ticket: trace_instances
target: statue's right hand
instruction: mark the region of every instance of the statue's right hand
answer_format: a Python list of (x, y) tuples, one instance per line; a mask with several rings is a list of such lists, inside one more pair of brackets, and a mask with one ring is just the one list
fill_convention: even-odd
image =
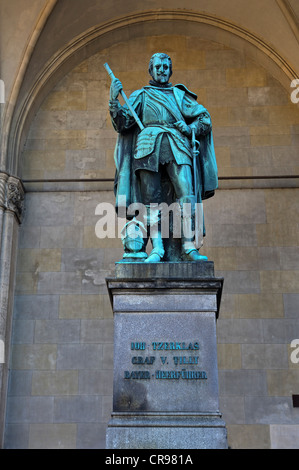
[(115, 78), (112, 81), (110, 89), (110, 99), (112, 100), (116, 100), (119, 94), (123, 87), (122, 88), (122, 84), (119, 79)]

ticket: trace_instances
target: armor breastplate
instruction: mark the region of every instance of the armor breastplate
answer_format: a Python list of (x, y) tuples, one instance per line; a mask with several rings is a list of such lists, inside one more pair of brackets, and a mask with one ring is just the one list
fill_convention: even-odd
[(152, 89), (153, 90), (146, 91), (144, 97), (144, 102), (142, 116), (142, 121), (145, 126), (155, 125), (172, 126), (176, 121), (184, 119), (179, 109), (174, 96), (172, 90), (163, 91)]
[(138, 135), (135, 149), (134, 158), (138, 160), (155, 153), (155, 161), (159, 163), (160, 148), (163, 137), (167, 135), (169, 142), (169, 148), (170, 152), (175, 153), (175, 159), (185, 163), (191, 157), (189, 140), (173, 124), (180, 120), (184, 120), (183, 116), (178, 106), (172, 90), (163, 91), (160, 89), (149, 87), (144, 87), (144, 94), (142, 112), (142, 121), (145, 127)]

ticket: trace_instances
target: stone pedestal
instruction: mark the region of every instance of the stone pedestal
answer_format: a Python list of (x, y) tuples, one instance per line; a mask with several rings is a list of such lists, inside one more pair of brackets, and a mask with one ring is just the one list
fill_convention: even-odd
[(227, 448), (226, 429), (219, 410), (218, 399), (218, 381), (216, 323), (219, 311), (223, 280), (214, 277), (214, 267), (212, 262), (170, 263), (155, 264), (133, 263), (116, 263), (116, 277), (106, 280), (114, 311), (114, 371), (113, 412), (107, 430), (107, 449), (206, 449)]

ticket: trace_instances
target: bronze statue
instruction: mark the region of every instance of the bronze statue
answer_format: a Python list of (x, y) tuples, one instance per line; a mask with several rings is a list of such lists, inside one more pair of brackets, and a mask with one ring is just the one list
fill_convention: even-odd
[[(143, 234), (144, 246), (150, 237), (152, 244), (152, 250), (148, 258), (143, 247), (136, 256), (147, 262), (159, 262), (165, 259), (165, 243), (161, 230), (161, 203), (171, 204), (176, 201), (182, 210), (185, 204), (190, 204), (191, 209), (187, 213), (181, 212), (181, 231), (179, 260), (196, 261), (207, 260), (205, 256), (200, 255), (198, 249), (203, 242), (195, 244), (195, 237), (183, 228), (193, 225), (196, 208), (200, 207), (203, 200), (213, 196), (218, 185), (217, 168), (213, 142), (211, 118), (207, 110), (196, 101), (197, 96), (181, 84), (173, 86), (169, 81), (172, 74), (172, 59), (164, 53), (157, 53), (150, 58), (149, 73), (152, 78), (148, 85), (132, 93), (128, 101), (122, 91), (122, 83), (110, 73), (112, 77), (109, 106), (112, 123), (118, 134), (118, 138), (115, 151), (116, 173), (115, 182), (116, 210), (125, 201), (126, 207), (133, 203), (141, 203), (146, 207), (144, 219), (136, 225), (136, 229)], [(203, 216), (195, 228), (205, 234)], [(123, 95), (127, 103), (122, 107), (118, 99), (119, 92)], [(133, 255), (126, 253), (127, 258)], [(168, 261), (172, 255), (168, 253)]]

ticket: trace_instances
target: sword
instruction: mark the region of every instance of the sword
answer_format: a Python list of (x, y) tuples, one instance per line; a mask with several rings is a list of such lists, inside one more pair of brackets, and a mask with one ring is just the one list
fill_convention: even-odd
[[(131, 105), (123, 90), (121, 90), (120, 93), (130, 111), (136, 122), (141, 130), (145, 129), (142, 123), (137, 115), (135, 111)], [(104, 63), (106, 64), (103, 64), (106, 70), (111, 78), (111, 80), (115, 79), (115, 76), (109, 66), (108, 63)]]
[(202, 204), (197, 202), (197, 183), (198, 185), (197, 178), (197, 158), (200, 153), (200, 144), (195, 138), (195, 130), (196, 129), (192, 128), (192, 144), (193, 166), (193, 176), (195, 207), (195, 245), (198, 250), (203, 244), (203, 215)]

